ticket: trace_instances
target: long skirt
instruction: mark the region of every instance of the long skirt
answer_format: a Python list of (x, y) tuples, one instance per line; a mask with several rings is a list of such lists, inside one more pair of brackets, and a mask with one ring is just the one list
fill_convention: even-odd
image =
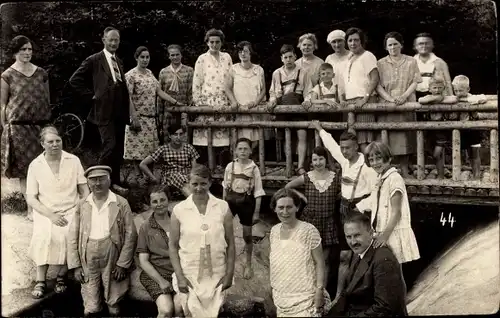
[(35, 210), (33, 212), (33, 234), (30, 245), (29, 254), (37, 266), (46, 265), (62, 265), (66, 264), (67, 246), (67, 235), (77, 207), (73, 207), (61, 213), (68, 222), (67, 226), (61, 227), (54, 225), (50, 219)]
[(155, 119), (154, 117), (139, 116), (139, 120), (141, 127), (141, 131), (137, 132), (131, 130), (129, 125), (127, 125), (125, 130), (124, 153), (124, 160), (142, 160), (153, 153), (159, 146), (158, 134)]

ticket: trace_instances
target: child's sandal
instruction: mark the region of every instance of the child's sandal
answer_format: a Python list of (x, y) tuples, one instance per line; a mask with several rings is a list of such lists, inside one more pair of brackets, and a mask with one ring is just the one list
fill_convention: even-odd
[(42, 298), (45, 296), (46, 290), (46, 282), (44, 281), (37, 281), (36, 284), (33, 289), (31, 294), (33, 298), (38, 299)]
[(65, 292), (67, 289), (66, 280), (65, 282), (65, 277), (59, 276), (56, 279), (56, 283), (54, 289), (55, 293), (59, 293), (58, 294)]

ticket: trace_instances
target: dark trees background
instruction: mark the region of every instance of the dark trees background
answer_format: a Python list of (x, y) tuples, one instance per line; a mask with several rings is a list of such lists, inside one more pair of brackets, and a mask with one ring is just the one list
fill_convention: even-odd
[[(451, 75), (466, 74), (471, 80), (472, 91), (478, 93), (495, 94), (497, 90), (496, 67), (496, 20), (493, 2), (485, 1), (353, 1), (198, 1), (160, 2), (143, 1), (139, 2), (58, 2), (6, 4), (2, 6), (2, 53), (14, 35), (24, 34), (36, 43), (33, 61), (50, 73), (52, 103), (56, 103), (68, 91), (63, 89), (68, 79), (84, 58), (102, 49), (101, 35), (104, 28), (111, 25), (121, 30), (121, 43), (118, 54), (124, 61), (126, 72), (136, 65), (133, 55), (137, 46), (146, 45), (151, 53), (152, 59), (149, 67), (156, 76), (168, 63), (166, 47), (173, 42), (184, 46), (184, 63), (192, 66), (198, 55), (206, 51), (206, 46), (203, 42), (204, 33), (211, 27), (222, 29), (227, 37), (223, 49), (233, 55), (233, 61), (238, 61), (234, 49), (236, 43), (244, 39), (252, 42), (257, 53), (252, 59), (264, 67), (268, 87), (272, 71), (281, 66), (279, 47), (285, 43), (296, 45), (299, 36), (307, 32), (315, 33), (320, 44), (316, 54), (323, 59), (333, 51), (326, 41), (327, 33), (338, 28), (345, 30), (352, 26), (360, 27), (368, 33), (367, 49), (380, 58), (386, 55), (382, 42), (385, 34), (391, 31), (399, 31), (405, 38), (404, 53), (413, 55), (412, 42), (417, 33), (430, 32), (435, 40), (435, 53), (449, 64)], [(11, 56), (2, 54), (1, 71), (13, 62)]]

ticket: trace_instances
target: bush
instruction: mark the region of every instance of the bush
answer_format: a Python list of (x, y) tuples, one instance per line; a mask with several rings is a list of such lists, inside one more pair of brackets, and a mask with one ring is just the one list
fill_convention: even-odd
[(1, 203), (1, 214), (11, 214), (22, 215), (26, 214), (28, 206), (24, 197), (22, 193), (18, 191), (15, 191), (2, 198)]

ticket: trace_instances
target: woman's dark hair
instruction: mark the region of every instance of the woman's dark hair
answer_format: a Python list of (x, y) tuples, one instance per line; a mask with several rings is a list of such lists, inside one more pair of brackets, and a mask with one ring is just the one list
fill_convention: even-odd
[(33, 45), (32, 41), (27, 37), (23, 35), (18, 35), (12, 39), (11, 44), (10, 42), (9, 52), (13, 55), (19, 52), (20, 50), (24, 45), (29, 43)]
[(281, 47), (280, 52), (280, 54), (283, 55), (289, 52), (292, 52), (295, 56), (295, 50), (293, 46), (289, 44), (285, 44)]
[(240, 41), (236, 46), (237, 53), (239, 53), (243, 51), (246, 46), (252, 55), (254, 54), (254, 53), (252, 45), (249, 41)]
[(135, 59), (139, 59), (138, 58), (141, 54), (141, 53), (145, 51), (149, 52), (148, 48), (144, 46), (139, 46), (136, 50), (134, 56)]
[(404, 44), (404, 40), (402, 35), (398, 32), (393, 31), (386, 34), (384, 40), (383, 44), (384, 48), (386, 47), (388, 39), (391, 38), (395, 39), (397, 41), (403, 46)]
[(347, 30), (345, 34), (345, 41), (347, 44), (348, 40), (348, 39), (351, 35), (358, 34), (360, 38), (361, 45), (362, 45), (364, 49), (367, 41), (367, 37), (364, 31), (358, 28), (354, 27), (352, 27)]
[(209, 30), (208, 30), (205, 35), (204, 40), (205, 43), (208, 42), (208, 41), (211, 36), (215, 36), (219, 37), (222, 43), (224, 43), (224, 39), (225, 39), (224, 33), (221, 30), (213, 28)]
[(192, 168), (190, 172), (190, 175), (194, 175), (199, 177), (201, 178), (208, 179), (210, 182), (212, 179), (212, 177), (210, 169), (206, 166), (201, 164), (196, 163)]
[(318, 155), (316, 156), (321, 156), (325, 158), (326, 159), (328, 159), (328, 152), (326, 148), (322, 146), (318, 146), (313, 149), (312, 153)]
[(163, 184), (157, 184), (159, 185), (155, 185), (151, 186), (149, 193), (150, 195), (154, 193), (163, 193), (168, 197), (166, 198), (170, 199), (170, 191), (168, 186)]
[(275, 211), (277, 204), (277, 202), (279, 199), (288, 197), (292, 199), (294, 203), (294, 204), (298, 209), (296, 216), (299, 218), (306, 204), (301, 197), (297, 194), (297, 190), (285, 188), (281, 188), (272, 196), (270, 204), (271, 211)]
[(168, 126), (167, 131), (169, 135), (174, 134), (180, 129), (182, 129), (183, 132), (185, 132), (184, 127), (179, 124), (175, 123)]
[(244, 142), (248, 144), (251, 149), (252, 147), (252, 143), (250, 139), (243, 137), (239, 138), (238, 138), (235, 144), (235, 147), (237, 147), (239, 143)]

